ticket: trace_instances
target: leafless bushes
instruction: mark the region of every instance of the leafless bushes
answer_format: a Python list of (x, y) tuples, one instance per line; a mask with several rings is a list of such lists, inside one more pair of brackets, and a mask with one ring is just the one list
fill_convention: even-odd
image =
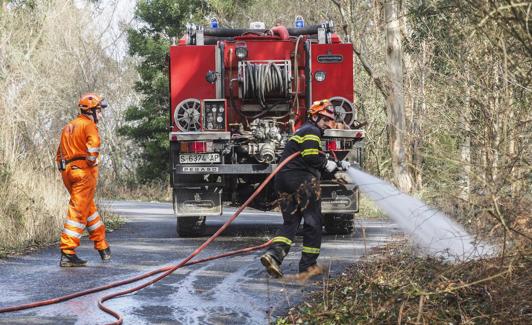
[(66, 200), (63, 187), (59, 180), (53, 178), (48, 174), (41, 174), (27, 171), (32, 167), (27, 164), (23, 164), (9, 170), (5, 164), (0, 166), (0, 213), (0, 256), (10, 253), (16, 253), (22, 248), (38, 246), (58, 240), (58, 231), (62, 226)]
[[(102, 41), (95, 32), (95, 16), (87, 14), (92, 8), (77, 8), (71, 1), (55, 0), (51, 1), (34, 1), (30, 3), (14, 3), (0, 11), (0, 109), (2, 124), (0, 130), (0, 164), (3, 177), (0, 192), (1, 209), (0, 214), (0, 247), (15, 247), (32, 242), (47, 242), (57, 237), (66, 209), (68, 198), (55, 167), (54, 160), (60, 131), (64, 124), (77, 115), (77, 100), (82, 93), (89, 91), (101, 92), (112, 105), (106, 114), (107, 118), (100, 128), (105, 143), (103, 158), (102, 178), (119, 177), (124, 165), (121, 155), (128, 147), (120, 144), (115, 131), (120, 122), (123, 109), (138, 98), (131, 95), (131, 88), (136, 76), (127, 61), (116, 61), (105, 52)], [(113, 173), (106, 173), (111, 165)]]
[[(467, 1), (459, 6), (456, 2), (444, 16), (440, 13), (426, 14), (427, 11), (436, 10), (441, 4), (436, 1), (421, 9), (425, 12), (417, 20), (418, 28), (428, 35), (423, 40), (426, 52), (414, 51), (414, 55), (425, 54), (425, 97), (412, 98), (415, 112), (415, 103), (421, 101), (426, 103), (424, 125), (420, 130), (432, 131), (428, 137), (418, 133), (417, 138), (421, 146), (418, 154), (425, 157), (421, 167), (428, 172), (424, 182), (439, 202), (443, 200), (455, 202), (454, 215), (484, 231), (492, 231), (494, 226), (510, 231), (510, 224), (531, 204), (530, 182), (527, 178), (530, 162), (531, 104), (530, 74), (526, 75), (522, 72), (529, 70), (531, 61), (528, 49), (520, 42), (522, 37), (532, 40), (530, 34), (525, 35), (520, 26), (525, 18), (523, 7), (509, 8), (497, 15), (489, 14), (505, 6), (505, 1)], [(414, 85), (419, 85), (420, 73), (413, 71)]]
[[(493, 234), (517, 236), (511, 225), (528, 213), (524, 211), (531, 204), (529, 171), (531, 151), (531, 76), (530, 72), (532, 35), (527, 27), (529, 19), (527, 2), (511, 3), (505, 1), (393, 1), (402, 14), (398, 16), (404, 48), (403, 62), (405, 111), (407, 123), (405, 129), (406, 165), (414, 180), (414, 189), (430, 201), (470, 226), (493, 238)], [(359, 2), (348, 0), (332, 0), (340, 12), (343, 31), (352, 37), (355, 52), (363, 69), (355, 72), (357, 101), (368, 121), (367, 166), (373, 173), (390, 178), (392, 174), (388, 133), (390, 127), (380, 92), (386, 95), (386, 81), (383, 54), (390, 49), (385, 48), (384, 29), (386, 25), (384, 1)]]
[(276, 324), (521, 324), (528, 324), (532, 313), (530, 302), (531, 289), (529, 273), (530, 259), (522, 255), (509, 256), (503, 260), (499, 258), (473, 261), (459, 264), (450, 264), (440, 260), (428, 257), (417, 257), (407, 250), (396, 247), (390, 247), (385, 251), (381, 252), (351, 268), (335, 280), (327, 280), (324, 291), (316, 293), (311, 301), (291, 309), (287, 317), (278, 319)]

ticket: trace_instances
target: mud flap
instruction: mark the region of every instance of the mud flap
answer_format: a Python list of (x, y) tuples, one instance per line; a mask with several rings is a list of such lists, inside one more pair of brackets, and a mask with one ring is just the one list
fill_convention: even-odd
[(175, 188), (173, 191), (174, 212), (177, 217), (192, 216), (198, 216), (221, 215), (222, 213), (221, 194), (222, 188), (218, 187), (203, 187), (199, 188)]
[(335, 213), (349, 214), (358, 212), (358, 205), (359, 195), (358, 188), (352, 185), (343, 185), (322, 183), (321, 186), (322, 214)]

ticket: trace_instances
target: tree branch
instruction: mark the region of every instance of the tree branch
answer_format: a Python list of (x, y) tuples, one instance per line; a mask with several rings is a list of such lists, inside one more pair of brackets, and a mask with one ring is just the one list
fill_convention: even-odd
[[(354, 52), (361, 63), (364, 69), (368, 75), (373, 81), (375, 85), (379, 90), (384, 97), (386, 98), (389, 94), (387, 87), (381, 77), (376, 77), (373, 69), (367, 61), (359, 48), (352, 42), (353, 53)], [(346, 13), (339, 0), (330, 0), (338, 9), (340, 13), (342, 20), (342, 26), (343, 30), (346, 35), (350, 35), (352, 40), (354, 39), (353, 31), (349, 29), (348, 17), (346, 17)]]

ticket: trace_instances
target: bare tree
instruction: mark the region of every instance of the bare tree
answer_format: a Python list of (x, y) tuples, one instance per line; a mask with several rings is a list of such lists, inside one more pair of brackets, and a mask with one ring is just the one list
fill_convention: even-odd
[(406, 146), (405, 135), (406, 130), (403, 79), (403, 52), (401, 40), (400, 21), (398, 18), (399, 6), (398, 2), (394, 0), (385, 0), (383, 4), (386, 28), (386, 53), (387, 77), (386, 88), (388, 89), (386, 99), (388, 116), (389, 120), (388, 127), (390, 150), (395, 181), (400, 189), (406, 192), (410, 192), (412, 188), (412, 179), (407, 164)]
[[(378, 74), (371, 64), (363, 49), (353, 40), (353, 50), (367, 74), (373, 80), (374, 84), (386, 101), (386, 112), (388, 120), (387, 127), (388, 141), (393, 175), (395, 182), (401, 190), (408, 192), (412, 191), (412, 178), (409, 168), (406, 139), (406, 129), (403, 78), (403, 54), (400, 23), (399, 14), (400, 10), (398, 1), (392, 0), (378, 2), (384, 11), (385, 43), (383, 50), (385, 54), (385, 70)], [(356, 33), (356, 29), (364, 19), (363, 9), (352, 0), (343, 1), (339, 0), (330, 0), (335, 4), (341, 15), (344, 32), (351, 36), (352, 40), (360, 39), (359, 34)], [(360, 15), (355, 11), (360, 8)]]

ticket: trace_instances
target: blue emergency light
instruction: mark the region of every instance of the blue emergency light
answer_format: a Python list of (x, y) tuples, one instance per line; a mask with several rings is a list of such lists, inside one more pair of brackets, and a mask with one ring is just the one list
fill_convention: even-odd
[(304, 26), (304, 20), (302, 16), (296, 16), (294, 23), (295, 28), (303, 28)]
[(210, 25), (212, 29), (214, 29), (218, 28), (219, 24), (218, 26), (218, 21), (217, 19), (213, 17), (213, 18), (210, 19)]

